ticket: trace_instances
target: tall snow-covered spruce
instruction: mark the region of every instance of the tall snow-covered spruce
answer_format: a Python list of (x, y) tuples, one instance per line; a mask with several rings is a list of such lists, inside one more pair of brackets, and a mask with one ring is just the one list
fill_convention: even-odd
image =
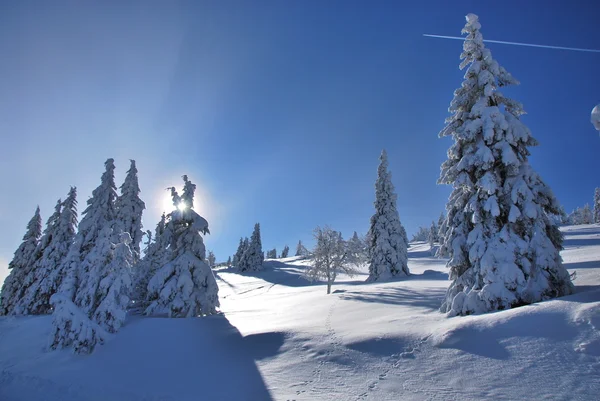
[(559, 253), (562, 247), (562, 235), (548, 215), (558, 214), (560, 206), (549, 188), (528, 163), (529, 147), (538, 145), (529, 130), (519, 119), (523, 112), (521, 104), (502, 95), (497, 88), (519, 83), (491, 57), (491, 53), (484, 45), (477, 16), (469, 13), (463, 32), (467, 34), (463, 48), (461, 69), (468, 66), (462, 86), (456, 90), (449, 109), (453, 115), (447, 119), (447, 126), (439, 133), (440, 137), (450, 136), (454, 141), (448, 152), (448, 160), (442, 164), (439, 183), (453, 185), (453, 190), (446, 206), (447, 216), (444, 225), (442, 253), (448, 253), (451, 284), (440, 309), (450, 316), (482, 313), (504, 309), (569, 294), (574, 290)]
[(193, 200), (196, 186), (184, 175), (184, 188), (181, 198), (175, 189), (171, 188), (173, 202), (176, 207), (169, 215), (166, 229), (172, 233), (170, 246), (173, 250), (170, 259), (165, 265), (158, 269), (148, 284), (148, 297), (149, 305), (146, 309), (145, 314), (173, 317), (192, 317), (217, 313), (216, 309), (219, 305), (217, 284), (212, 271), (205, 261), (205, 247), (200, 233), (205, 234), (209, 233), (208, 222), (193, 210)]
[(92, 352), (97, 343), (102, 343), (107, 331), (93, 320), (97, 308), (104, 300), (107, 295), (100, 284), (107, 275), (113, 258), (113, 244), (111, 240), (115, 223), (115, 202), (117, 195), (114, 180), (114, 159), (107, 159), (100, 185), (94, 190), (80, 221), (75, 239), (60, 269), (65, 274), (57, 293), (50, 298), (53, 309), (53, 327), (50, 344), (53, 349), (72, 346), (76, 352)]
[(306, 247), (303, 245), (301, 240), (300, 239), (296, 247), (295, 257), (296, 256), (308, 256), (309, 253)]
[(236, 267), (238, 267), (240, 262), (242, 258), (242, 256), (245, 250), (244, 247), (244, 238), (240, 238), (239, 244), (235, 254), (234, 255), (232, 261), (232, 265)]
[(42, 221), (39, 207), (37, 207), (33, 216), (27, 225), (27, 230), (22, 242), (14, 254), (14, 257), (7, 267), (11, 271), (3, 284), (0, 294), (0, 315), (5, 315), (12, 314), (16, 305), (24, 295), (23, 282), (33, 268), (35, 262), (36, 251), (42, 232)]
[(127, 172), (126, 178), (120, 188), (121, 194), (116, 200), (115, 204), (116, 212), (116, 219), (119, 226), (117, 230), (113, 234), (118, 243), (119, 231), (129, 233), (132, 240), (130, 247), (135, 261), (139, 260), (140, 254), (140, 244), (143, 236), (142, 225), (142, 215), (145, 208), (145, 203), (140, 199), (139, 195), (141, 191), (139, 187), (136, 164), (134, 160), (130, 160), (130, 168)]
[(83, 239), (80, 250), (81, 263), (78, 270), (78, 283), (74, 302), (84, 312), (91, 316), (101, 301), (98, 291), (99, 284), (106, 269), (112, 258), (112, 243), (116, 214), (115, 203), (117, 196), (114, 178), (114, 159), (108, 159), (105, 164), (105, 171), (101, 178), (101, 184), (93, 191), (92, 196), (87, 202), (88, 207), (84, 210), (78, 233)]
[(367, 235), (368, 241), (369, 275), (367, 281), (385, 280), (394, 277), (409, 275), (407, 250), (408, 244), (406, 232), (400, 221), (396, 203), (397, 197), (391, 179), (391, 174), (388, 170), (387, 152), (383, 150), (380, 157), (380, 163), (378, 169), (378, 177), (375, 184), (376, 193), (375, 212), (371, 219), (370, 229)]

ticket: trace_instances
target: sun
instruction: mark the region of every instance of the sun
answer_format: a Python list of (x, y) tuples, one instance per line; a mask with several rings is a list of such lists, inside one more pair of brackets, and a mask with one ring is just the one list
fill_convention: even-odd
[(182, 212), (186, 210), (187, 209), (187, 205), (183, 202), (181, 202), (177, 205), (177, 209)]

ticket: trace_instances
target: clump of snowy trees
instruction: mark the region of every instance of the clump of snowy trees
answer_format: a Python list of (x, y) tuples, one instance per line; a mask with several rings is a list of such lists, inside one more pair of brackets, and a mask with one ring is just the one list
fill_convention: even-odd
[(565, 223), (569, 225), (577, 225), (590, 224), (594, 223), (596, 209), (593, 213), (588, 203), (583, 206), (585, 207), (579, 207), (572, 211), (567, 217)]
[(139, 190), (136, 163), (132, 160), (119, 196), (114, 181), (114, 159), (107, 159), (100, 185), (93, 191), (78, 225), (76, 189), (72, 187), (65, 201), (58, 201), (43, 233), (39, 207), (27, 227), (27, 231), (9, 266), (10, 272), (0, 292), (0, 315), (53, 314), (53, 326), (50, 344), (52, 349), (71, 347), (77, 352), (87, 353), (122, 326), (131, 303), (144, 306), (144, 314), (177, 317), (188, 317), (215, 313), (219, 305), (217, 285), (211, 270), (205, 261), (205, 251), (201, 233), (208, 234), (208, 223), (193, 210), (195, 185), (184, 176), (184, 187), (182, 195), (171, 189), (175, 210), (167, 215), (163, 215), (156, 228), (154, 239), (149, 231), (144, 256), (141, 260), (142, 214), (146, 204), (139, 198)]
[(520, 118), (524, 111), (521, 104), (500, 94), (498, 88), (518, 83), (493, 57), (484, 44), (477, 15), (469, 14), (463, 32), (467, 34), (463, 48), (461, 68), (468, 67), (462, 86), (456, 90), (449, 111), (454, 114), (447, 120), (447, 126), (440, 132), (440, 137), (450, 136), (454, 142), (448, 152), (448, 159), (443, 163), (439, 183), (453, 185), (453, 190), (448, 201), (442, 249), (448, 253), (451, 283), (441, 309), (451, 315), (464, 315), (500, 310), (568, 294), (573, 291), (573, 284), (558, 252), (562, 249), (562, 235), (550, 216), (559, 214), (560, 206), (549, 188), (528, 163), (529, 148), (538, 144)]
[(594, 194), (593, 209), (587, 203), (582, 207), (578, 207), (571, 212), (567, 217), (563, 219), (562, 223), (569, 225), (580, 225), (585, 224), (600, 223), (600, 188), (596, 188)]
[(410, 242), (426, 242), (431, 243), (432, 238), (435, 243), (441, 242), (441, 227), (443, 223), (445, 217), (443, 213), (442, 213), (437, 221), (432, 221), (431, 225), (427, 227), (425, 226), (420, 226), (411, 238)]
[(371, 218), (370, 228), (367, 235), (368, 241), (369, 276), (367, 281), (376, 281), (409, 275), (407, 248), (408, 250), (408, 240), (406, 232), (400, 221), (396, 203), (397, 197), (391, 179), (391, 174), (388, 170), (387, 152), (383, 150), (380, 157), (380, 163), (378, 169), (378, 176), (375, 184), (376, 198), (374, 203), (375, 213)]
[(410, 242), (423, 242), (428, 241), (428, 239), (430, 235), (430, 227), (428, 227), (420, 226), (417, 230), (412, 236)]
[(260, 224), (256, 223), (250, 239), (246, 238), (240, 238), (239, 246), (232, 260), (232, 265), (237, 268), (240, 272), (253, 271), (258, 271), (262, 270), (262, 266), (264, 259), (264, 254), (262, 248), (260, 229)]

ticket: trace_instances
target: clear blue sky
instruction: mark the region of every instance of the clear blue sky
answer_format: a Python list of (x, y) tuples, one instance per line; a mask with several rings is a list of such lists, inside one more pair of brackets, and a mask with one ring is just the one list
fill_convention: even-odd
[[(450, 141), (438, 139), (454, 91), (461, 83), (463, 73), (458, 68), (462, 42), (422, 37), (423, 33), (459, 36), (467, 12), (479, 14), (485, 39), (600, 49), (600, 4), (596, 1), (413, 2), (308, 0), (304, 1), (88, 2), (67, 1), (1, 2), (0, 7), (0, 227), (0, 281), (38, 203), (46, 220), (57, 198), (65, 196), (71, 184), (79, 188), (80, 212), (100, 179), (105, 158), (115, 157), (119, 186), (131, 158), (138, 160), (142, 196), (149, 208), (143, 221), (152, 231), (166, 200), (165, 187), (181, 184), (180, 175), (187, 174), (198, 184), (197, 210), (210, 221), (212, 234), (204, 240), (221, 261), (234, 252), (240, 236), (250, 236), (254, 222), (261, 222), (264, 249), (295, 245), (299, 238), (309, 243), (314, 226), (328, 224), (350, 236), (353, 230), (366, 233), (371, 215), (378, 157), (382, 147), (388, 150), (401, 219), (410, 235), (421, 225), (427, 225), (442, 211), (451, 188), (435, 184)], [(495, 58), (523, 84), (505, 92), (523, 103), (529, 114), (523, 118), (542, 145), (533, 149), (532, 163), (552, 188), (567, 211), (592, 200), (594, 188), (600, 185), (600, 139), (589, 121), (590, 110), (600, 101), (600, 54), (488, 44)]]

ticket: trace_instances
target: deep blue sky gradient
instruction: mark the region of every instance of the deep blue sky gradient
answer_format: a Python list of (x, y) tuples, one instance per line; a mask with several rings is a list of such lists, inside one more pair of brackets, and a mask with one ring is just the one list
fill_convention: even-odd
[[(166, 199), (165, 187), (182, 183), (180, 176), (187, 173), (198, 186), (197, 210), (210, 221), (212, 234), (204, 240), (221, 261), (234, 252), (240, 236), (250, 236), (254, 222), (261, 222), (264, 250), (289, 244), (292, 249), (300, 238), (310, 245), (313, 227), (328, 224), (346, 235), (366, 232), (373, 209), (374, 183), (380, 150), (387, 148), (402, 221), (410, 234), (440, 216), (451, 188), (435, 184), (451, 140), (438, 138), (454, 90), (461, 85), (463, 73), (458, 68), (462, 42), (422, 37), (423, 33), (458, 36), (468, 12), (479, 14), (485, 39), (600, 49), (599, 3), (594, 1), (417, 2), (308, 0), (304, 1), (76, 2), (3, 2), (0, 6), (0, 184), (0, 282), (37, 203), (46, 220), (57, 198), (65, 196), (71, 184), (79, 187), (80, 212), (100, 178), (105, 158), (115, 157), (119, 186), (131, 158), (137, 159), (143, 197), (149, 208), (143, 219), (146, 227), (153, 230)], [(531, 162), (551, 187), (567, 211), (592, 200), (594, 188), (600, 185), (600, 139), (589, 121), (590, 111), (600, 100), (600, 54), (488, 44), (494, 57), (523, 84), (504, 92), (523, 103), (528, 114), (523, 118), (541, 144), (532, 150)]]

